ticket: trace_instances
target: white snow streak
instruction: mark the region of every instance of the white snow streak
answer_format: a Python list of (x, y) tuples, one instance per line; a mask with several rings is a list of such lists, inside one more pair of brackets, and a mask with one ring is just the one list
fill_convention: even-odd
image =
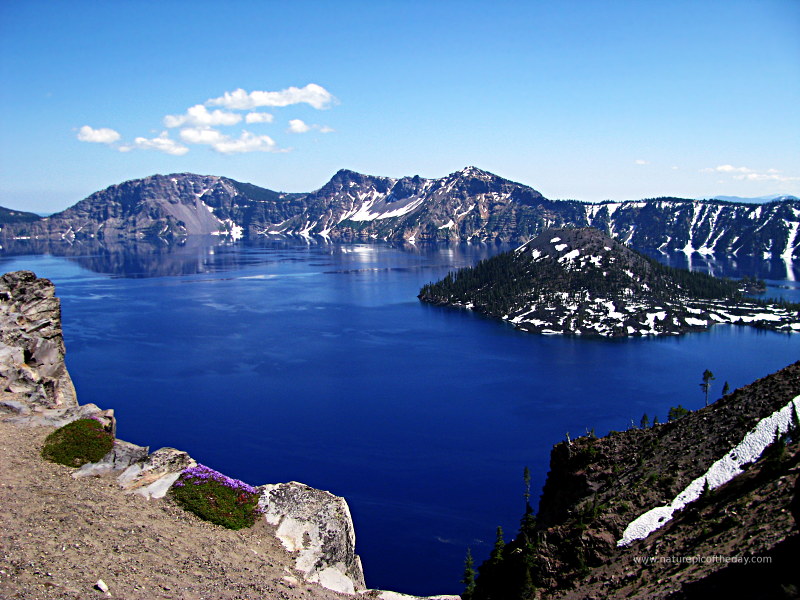
[(718, 488), (743, 472), (741, 467), (758, 459), (764, 451), (778, 436), (787, 432), (792, 425), (792, 411), (800, 416), (800, 396), (797, 396), (785, 406), (759, 422), (751, 431), (747, 433), (740, 443), (710, 467), (703, 475), (693, 481), (668, 505), (654, 508), (638, 517), (627, 526), (621, 539), (617, 541), (617, 546), (626, 546), (636, 540), (643, 539), (669, 521), (674, 513), (700, 497), (707, 481), (709, 489)]

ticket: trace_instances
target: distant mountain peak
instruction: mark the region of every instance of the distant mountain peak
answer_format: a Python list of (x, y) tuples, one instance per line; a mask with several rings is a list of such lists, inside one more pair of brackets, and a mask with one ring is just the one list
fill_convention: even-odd
[(450, 177), (469, 178), (475, 178), (487, 180), (494, 179), (502, 179), (497, 175), (475, 166), (470, 165), (462, 169), (451, 174)]

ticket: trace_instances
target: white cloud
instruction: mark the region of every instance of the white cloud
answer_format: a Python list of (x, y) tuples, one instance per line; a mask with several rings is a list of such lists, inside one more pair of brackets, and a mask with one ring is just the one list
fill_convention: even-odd
[(234, 125), (240, 122), (242, 119), (241, 115), (220, 110), (216, 110), (209, 112), (205, 106), (200, 103), (187, 109), (186, 113), (182, 115), (168, 115), (164, 117), (164, 125), (169, 128), (179, 127), (184, 125), (205, 126)]
[(238, 139), (227, 139), (214, 144), (212, 147), (217, 151), (221, 153), (228, 154), (244, 153), (257, 151), (268, 152), (277, 152), (276, 145), (273, 139), (265, 135), (258, 136), (247, 131), (243, 131)]
[(240, 88), (230, 92), (225, 92), (223, 96), (217, 98), (209, 99), (205, 104), (213, 106), (222, 106), (229, 109), (240, 110), (250, 110), (261, 106), (282, 107), (302, 103), (306, 103), (317, 109), (324, 109), (331, 105), (335, 100), (334, 96), (321, 86), (311, 83), (302, 88), (292, 87), (276, 92), (260, 91), (247, 92)]
[(246, 123), (271, 123), (275, 117), (272, 114), (263, 112), (249, 112), (245, 117)]
[(226, 139), (227, 137), (215, 129), (200, 127), (198, 128), (185, 128), (180, 131), (180, 137), (185, 142), (195, 144), (205, 144), (212, 145)]
[(779, 170), (772, 168), (760, 172), (754, 169), (742, 166), (738, 167), (729, 164), (725, 164), (712, 168), (705, 168), (700, 171), (704, 173), (719, 173), (730, 174), (735, 180), (742, 181), (776, 181), (781, 182), (800, 181), (800, 177), (783, 175)]
[[(299, 104), (307, 104), (316, 109), (325, 109), (337, 102), (336, 98), (322, 86), (312, 83), (302, 87), (291, 87), (278, 91), (246, 91), (240, 88), (190, 107), (182, 114), (171, 114), (163, 117), (163, 124), (167, 129), (154, 138), (136, 137), (133, 142), (118, 143), (122, 136), (116, 131), (108, 128), (94, 129), (87, 125), (81, 127), (77, 134), (78, 141), (112, 144), (119, 152), (128, 152), (139, 149), (154, 150), (177, 156), (190, 152), (190, 145), (205, 145), (220, 153), (231, 154), (254, 152), (288, 152), (292, 149), (278, 148), (274, 139), (266, 135), (257, 135), (243, 129), (239, 130), (238, 136), (225, 134), (218, 128), (235, 126), (243, 122), (248, 124), (271, 123), (276, 119), (272, 113), (255, 110), (263, 106), (282, 107)], [(327, 125), (309, 124), (300, 119), (291, 119), (287, 133), (305, 133), (313, 130), (322, 133), (329, 133), (335, 131)], [(178, 129), (177, 140), (170, 137), (170, 129)], [(220, 106), (222, 109), (210, 109), (209, 106)]]
[(734, 179), (738, 180), (755, 181), (776, 181), (781, 182), (800, 181), (800, 177), (787, 176), (774, 172), (770, 172), (772, 169), (765, 173), (751, 173), (734, 175)]
[(641, 159), (637, 159), (633, 162), (637, 165), (645, 165), (649, 164), (649, 162), (645, 160)]
[(292, 133), (304, 133), (310, 131), (312, 127), (308, 125), (300, 119), (293, 119), (289, 121), (289, 127), (288, 131)]
[(312, 130), (316, 130), (322, 133), (330, 133), (335, 131), (334, 129), (328, 126), (323, 126), (315, 124), (308, 124), (300, 119), (293, 119), (289, 121), (289, 127), (286, 132), (293, 133), (305, 133)]
[(109, 128), (104, 128), (94, 129), (87, 124), (79, 129), (77, 137), (78, 140), (86, 142), (110, 144), (119, 140), (121, 136), (117, 131)]
[(171, 139), (167, 131), (163, 131), (157, 138), (151, 138), (137, 137), (132, 145), (121, 146), (119, 150), (123, 152), (127, 152), (135, 148), (144, 149), (151, 149), (163, 152), (167, 154), (178, 156), (183, 155), (189, 152), (189, 148)]
[(268, 136), (264, 135), (259, 136), (244, 130), (238, 138), (232, 138), (212, 128), (186, 128), (181, 130), (180, 135), (182, 140), (188, 143), (209, 145), (213, 150), (225, 154), (235, 154), (259, 151), (264, 152), (281, 152), (282, 150), (277, 149), (275, 141)]

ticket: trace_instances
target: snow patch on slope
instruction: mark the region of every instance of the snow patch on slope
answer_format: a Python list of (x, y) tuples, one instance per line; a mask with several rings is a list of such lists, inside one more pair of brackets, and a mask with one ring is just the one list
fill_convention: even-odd
[(626, 546), (636, 540), (643, 539), (669, 521), (674, 513), (700, 497), (707, 482), (709, 489), (718, 488), (743, 472), (742, 466), (757, 460), (768, 446), (780, 435), (786, 433), (792, 425), (792, 413), (795, 412), (800, 418), (800, 396), (797, 396), (785, 406), (759, 422), (751, 431), (747, 433), (740, 443), (719, 460), (714, 463), (704, 474), (693, 481), (666, 506), (657, 507), (643, 514), (630, 523), (625, 530), (621, 539), (617, 542), (617, 546)]

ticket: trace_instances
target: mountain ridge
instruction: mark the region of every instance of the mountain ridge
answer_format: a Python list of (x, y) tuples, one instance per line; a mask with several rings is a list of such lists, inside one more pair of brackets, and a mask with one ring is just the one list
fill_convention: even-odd
[(633, 201), (606, 201), (599, 203), (549, 199), (533, 188), (501, 177), (471, 165), (440, 178), (426, 179), (417, 175), (396, 178), (368, 175), (342, 168), (319, 189), (306, 193), (284, 193), (220, 176), (179, 173), (134, 179), (100, 190), (57, 214), (14, 223), (0, 211), (0, 241), (31, 238), (71, 242), (82, 239), (118, 240), (151, 238), (174, 239), (192, 235), (220, 234), (238, 238), (264, 235), (315, 236), (336, 241), (448, 242), (522, 243), (551, 227), (595, 227), (637, 249), (666, 252), (675, 251), (791, 259), (800, 257), (800, 200), (788, 199), (758, 205), (717, 200), (694, 200), (665, 197)]

